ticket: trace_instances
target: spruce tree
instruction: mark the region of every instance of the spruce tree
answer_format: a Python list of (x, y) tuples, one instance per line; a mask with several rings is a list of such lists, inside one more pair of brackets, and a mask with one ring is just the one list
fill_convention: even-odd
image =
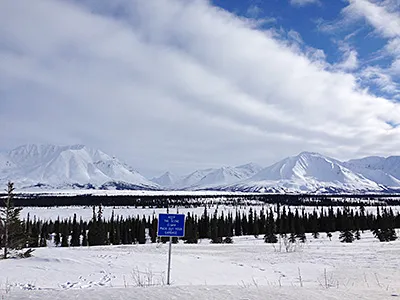
[(348, 207), (344, 207), (343, 213), (341, 217), (342, 223), (342, 228), (343, 228), (340, 233), (339, 238), (341, 242), (352, 243), (355, 239), (353, 232), (354, 228), (354, 222)]
[(82, 246), (88, 246), (88, 240), (86, 230), (82, 232)]
[(146, 221), (144, 217), (142, 220), (138, 220), (138, 235), (137, 239), (139, 244), (145, 244), (146, 242), (145, 229), (145, 225)]
[(314, 208), (313, 215), (311, 217), (311, 229), (313, 237), (316, 239), (319, 237), (319, 231), (318, 216), (316, 211)]
[(217, 210), (215, 210), (213, 217), (211, 221), (211, 243), (222, 243), (222, 237), (219, 237), (218, 234), (218, 225)]
[(39, 225), (37, 221), (35, 216), (34, 219), (33, 223), (31, 227), (31, 232), (29, 237), (28, 238), (28, 246), (34, 248), (39, 247)]
[(13, 201), (14, 197), (14, 185), (12, 182), (8, 182), (6, 191), (7, 193), (6, 197), (4, 201), (4, 207), (0, 208), (0, 236), (2, 242), (0, 246), (3, 247), (3, 258), (7, 259), (10, 250), (16, 250), (21, 249), (26, 246), (26, 240), (24, 224), (20, 219), (20, 213), (23, 208), (18, 208), (14, 207)]
[(352, 231), (347, 229), (345, 230), (340, 232), (339, 238), (341, 242), (352, 243), (354, 240), (355, 239)]
[(93, 214), (92, 219), (89, 225), (88, 236), (88, 242), (89, 246), (102, 245), (106, 245), (107, 243), (107, 234), (106, 225), (102, 217), (102, 209), (101, 204), (98, 209), (97, 216), (96, 215), (95, 207), (93, 207)]
[(360, 230), (358, 229), (354, 232), (354, 236), (356, 240), (360, 240), (361, 238)]
[(235, 231), (235, 236), (240, 236), (242, 235), (241, 222), (240, 212), (239, 212), (236, 207), (236, 214), (234, 223)]
[(60, 227), (60, 218), (58, 217), (54, 224), (54, 244), (57, 246), (59, 246), (61, 242)]
[(69, 245), (69, 235), (68, 224), (65, 222), (64, 222), (61, 227), (61, 247), (68, 247)]
[(196, 226), (195, 222), (192, 216), (191, 216), (189, 212), (187, 216), (185, 219), (185, 238), (184, 236), (185, 243), (188, 243), (193, 244), (198, 242), (198, 240)]
[(72, 231), (70, 245), (73, 246), (80, 246), (80, 227), (78, 223), (77, 222), (76, 218), (76, 214), (74, 214), (73, 219), (72, 227)]
[(109, 235), (108, 234), (109, 243), (112, 245), (116, 245), (115, 232), (116, 231), (115, 228), (114, 214), (114, 210), (112, 210), (111, 219), (110, 217), (108, 229)]
[(47, 223), (41, 224), (40, 235), (39, 247), (46, 247), (47, 245), (47, 240), (48, 236), (47, 229)]
[(267, 243), (277, 243), (278, 241), (278, 239), (276, 235), (276, 226), (272, 209), (270, 207), (269, 213), (267, 217), (266, 228), (266, 233), (264, 237), (264, 241)]
[(153, 216), (153, 218), (150, 227), (149, 231), (150, 237), (152, 243), (155, 243), (157, 240), (158, 221), (156, 217)]

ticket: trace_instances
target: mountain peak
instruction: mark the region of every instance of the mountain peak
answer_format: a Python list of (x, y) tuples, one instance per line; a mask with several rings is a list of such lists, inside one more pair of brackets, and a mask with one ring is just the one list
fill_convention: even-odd
[(327, 157), (319, 153), (315, 152), (305, 151), (300, 152), (298, 155), (294, 156), (296, 157), (301, 158), (320, 157), (322, 157), (326, 158), (324, 157)]
[(259, 187), (266, 188), (270, 188), (280, 186), (286, 190), (307, 191), (317, 191), (326, 189), (329, 187), (333, 187), (338, 190), (378, 190), (381, 188), (374, 182), (367, 179), (361, 175), (352, 172), (346, 168), (338, 161), (314, 152), (308, 152), (304, 151), (296, 156), (289, 157), (278, 162), (262, 170), (256, 175), (249, 179), (249, 184), (253, 184)]
[(27, 187), (36, 185), (40, 183), (48, 186), (57, 188), (61, 186), (70, 187), (76, 185), (82, 186), (89, 185), (100, 187), (107, 183), (110, 187), (112, 182), (126, 183), (127, 186), (143, 187), (156, 190), (158, 186), (146, 179), (141, 175), (125, 164), (99, 150), (90, 148), (80, 144), (65, 146), (60, 146), (45, 144), (27, 144), (16, 148), (4, 154), (2, 159), (12, 163), (13, 167), (8, 168), (0, 170), (0, 182), (11, 180), (21, 187)]
[(151, 181), (163, 187), (169, 188), (170, 187), (174, 185), (180, 178), (169, 171), (164, 172), (161, 176), (152, 178)]

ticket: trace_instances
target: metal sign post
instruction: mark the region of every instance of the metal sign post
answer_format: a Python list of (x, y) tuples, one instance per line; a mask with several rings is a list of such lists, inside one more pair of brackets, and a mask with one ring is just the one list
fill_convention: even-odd
[(170, 285), (170, 272), (171, 266), (172, 244), (172, 237), (183, 237), (184, 235), (185, 215), (181, 214), (159, 214), (158, 223), (158, 230), (157, 235), (160, 237), (169, 237), (169, 249), (168, 258), (167, 281), (167, 285)]
[(171, 262), (172, 246), (172, 237), (170, 237), (169, 240), (169, 244), (168, 261), (167, 278), (167, 285), (170, 285), (170, 270)]

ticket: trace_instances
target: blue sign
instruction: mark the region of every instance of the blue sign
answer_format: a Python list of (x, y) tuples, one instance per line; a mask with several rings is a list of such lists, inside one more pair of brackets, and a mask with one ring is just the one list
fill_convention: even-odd
[(183, 214), (159, 214), (158, 223), (158, 233), (157, 235), (161, 237), (183, 237), (184, 235), (185, 215)]

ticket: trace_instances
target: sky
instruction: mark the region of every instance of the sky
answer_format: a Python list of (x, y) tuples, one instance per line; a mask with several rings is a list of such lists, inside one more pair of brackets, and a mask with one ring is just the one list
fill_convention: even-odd
[(81, 144), (100, 149), (130, 164), (145, 176), (155, 176), (167, 171), (182, 174), (201, 168), (237, 165), (253, 162), (266, 166), (288, 156), (305, 151), (312, 151), (343, 160), (370, 155), (400, 155), (400, 2), (396, 0), (262, 0), (43, 0), (1, 0), (0, 6), (0, 151), (7, 151), (24, 144), (32, 143), (64, 145)]

